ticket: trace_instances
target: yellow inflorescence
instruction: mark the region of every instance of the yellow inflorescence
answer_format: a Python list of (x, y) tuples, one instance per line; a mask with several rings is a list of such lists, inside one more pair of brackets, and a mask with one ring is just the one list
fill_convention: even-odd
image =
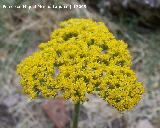
[(21, 62), (17, 67), (17, 71), (21, 77), (21, 85), (23, 86), (23, 90), (25, 94), (29, 94), (32, 98), (41, 97), (48, 98), (57, 96), (61, 95), (66, 99), (71, 99), (75, 103), (80, 102), (82, 103), (87, 100), (86, 93), (91, 94), (95, 92), (110, 104), (116, 108), (120, 111), (133, 108), (139, 101), (144, 90), (142, 83), (138, 82), (135, 74), (130, 68), (132, 64), (131, 61), (131, 57), (127, 48), (127, 44), (120, 40), (116, 40), (114, 36), (109, 32), (104, 23), (100, 22), (95, 22), (89, 19), (71, 19), (67, 21), (61, 22), (60, 28), (54, 31), (51, 35), (51, 39), (46, 43), (41, 43), (39, 46), (40, 50), (34, 53), (30, 56)]

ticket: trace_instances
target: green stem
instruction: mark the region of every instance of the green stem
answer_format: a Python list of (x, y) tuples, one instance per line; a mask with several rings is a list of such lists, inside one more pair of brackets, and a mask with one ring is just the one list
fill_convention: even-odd
[(76, 103), (74, 106), (74, 111), (73, 124), (72, 128), (78, 128), (78, 121), (80, 109), (80, 103)]

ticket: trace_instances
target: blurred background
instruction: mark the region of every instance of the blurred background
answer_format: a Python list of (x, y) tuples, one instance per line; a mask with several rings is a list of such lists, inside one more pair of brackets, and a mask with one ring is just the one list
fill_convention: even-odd
[[(37, 50), (39, 43), (48, 41), (51, 32), (58, 27), (58, 23), (61, 21), (76, 17), (79, 18), (91, 18), (95, 20), (104, 22), (109, 28), (111, 32), (115, 35), (117, 39), (122, 39), (128, 43), (129, 49), (133, 57), (133, 68), (136, 72), (139, 81), (142, 81), (146, 89), (146, 91), (140, 103), (132, 111), (128, 111), (121, 113), (111, 107), (105, 102), (96, 96), (89, 96), (90, 100), (82, 105), (81, 106), (79, 122), (79, 128), (160, 128), (160, 0), (0, 0), (0, 128), (69, 128), (71, 123), (73, 110), (73, 106), (69, 101), (64, 103), (63, 99), (49, 100), (39, 100), (30, 101), (27, 96), (23, 95), (21, 92), (21, 88), (19, 84), (19, 78), (16, 72), (16, 66), (21, 60)], [(42, 9), (38, 8), (34, 9), (18, 9), (14, 8), (10, 9), (4, 9), (2, 5), (25, 5), (23, 4), (30, 5), (41, 4), (46, 5), (53, 4), (55, 5), (86, 4), (88, 8), (64, 9)]]

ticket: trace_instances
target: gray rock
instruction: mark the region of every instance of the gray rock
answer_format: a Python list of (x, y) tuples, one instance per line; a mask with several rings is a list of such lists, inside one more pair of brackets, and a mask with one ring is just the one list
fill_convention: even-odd
[(125, 119), (123, 117), (121, 118), (117, 118), (113, 120), (112, 120), (111, 124), (112, 128), (126, 128), (127, 127), (127, 123)]
[(0, 128), (14, 128), (14, 126), (15, 126), (17, 121), (16, 120), (13, 116), (8, 110), (8, 107), (4, 104), (0, 104)]
[(143, 120), (139, 120), (136, 126), (136, 128), (154, 128), (153, 125), (148, 121), (150, 120), (145, 119)]
[[(97, 2), (91, 3), (96, 5), (99, 9), (100, 13), (104, 15), (108, 14), (108, 12), (111, 12), (112, 14), (121, 16), (122, 15), (137, 15), (139, 17), (140, 23), (141, 23), (147, 26), (152, 27), (160, 25), (160, 0), (100, 0), (96, 3)], [(90, 1), (92, 0), (88, 0), (86, 1)], [(93, 4), (92, 6), (94, 7)]]

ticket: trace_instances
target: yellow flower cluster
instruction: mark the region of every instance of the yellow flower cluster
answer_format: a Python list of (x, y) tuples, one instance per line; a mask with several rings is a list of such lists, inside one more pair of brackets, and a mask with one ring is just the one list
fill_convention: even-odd
[(114, 36), (109, 32), (104, 23), (100, 22), (95, 22), (89, 19), (72, 19), (60, 23), (60, 28), (55, 30), (51, 35), (51, 39), (46, 43), (41, 43), (39, 46), (40, 50), (34, 53), (30, 56), (22, 61), (17, 67), (17, 71), (21, 77), (21, 85), (23, 86), (23, 90), (25, 94), (29, 94), (32, 98), (41, 97), (48, 98), (58, 96), (62, 96), (66, 99), (71, 99), (75, 103), (79, 102), (82, 103), (87, 100), (86, 94), (96, 93), (110, 104), (116, 108), (120, 111), (133, 108), (139, 101), (144, 90), (142, 84), (138, 82), (135, 74), (130, 68), (132, 64), (131, 61), (131, 57), (127, 48), (127, 44), (120, 40), (116, 40)]

